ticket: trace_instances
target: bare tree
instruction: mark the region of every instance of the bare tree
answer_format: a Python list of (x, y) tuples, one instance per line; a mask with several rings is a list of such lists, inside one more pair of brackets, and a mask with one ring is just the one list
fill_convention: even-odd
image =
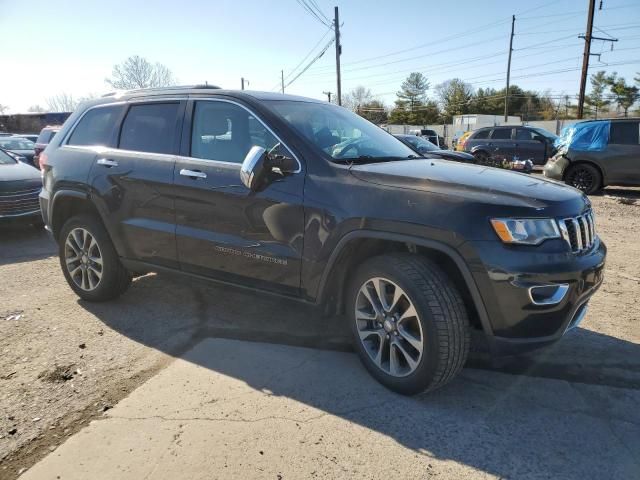
[(133, 89), (138, 88), (161, 87), (175, 85), (176, 80), (169, 68), (159, 63), (153, 64), (144, 58), (136, 55), (127, 58), (124, 62), (113, 67), (111, 78), (105, 79), (106, 83), (117, 89)]
[(353, 89), (344, 97), (343, 102), (343, 106), (353, 111), (357, 111), (359, 107), (369, 103), (374, 100), (371, 90), (362, 86), (358, 86)]
[(48, 97), (46, 101), (49, 111), (54, 112), (70, 112), (74, 111), (77, 106), (79, 102), (73, 98), (73, 95), (65, 92), (59, 94), (52, 97)]
[(0, 104), (0, 115), (2, 115), (10, 108), (7, 105)]
[(28, 108), (27, 111), (31, 113), (42, 113), (46, 112), (46, 109), (45, 108), (41, 106), (36, 104), (37, 105), (33, 105)]

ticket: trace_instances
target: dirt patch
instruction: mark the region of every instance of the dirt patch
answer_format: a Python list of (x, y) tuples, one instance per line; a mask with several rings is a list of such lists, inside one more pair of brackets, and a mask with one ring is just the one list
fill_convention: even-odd
[(46, 382), (53, 383), (62, 383), (73, 379), (74, 374), (80, 373), (75, 369), (75, 365), (71, 364), (72, 365), (60, 366), (56, 366), (51, 370), (46, 370), (42, 372), (38, 375), (38, 378)]
[[(103, 413), (200, 338), (209, 335), (326, 347), (337, 329), (314, 310), (281, 300), (167, 276), (148, 275), (135, 280), (130, 291), (117, 301), (103, 304), (89, 304), (79, 301), (66, 284), (55, 256), (55, 247), (48, 237), (29, 230), (22, 233), (0, 232), (0, 422), (0, 479), (13, 479), (92, 420), (102, 418)], [(640, 342), (640, 242), (636, 239), (640, 228), (639, 204), (620, 199), (640, 199), (640, 189), (616, 190), (591, 198), (596, 215), (597, 231), (606, 243), (609, 251), (603, 286), (590, 303), (590, 311), (580, 329), (549, 350), (535, 357), (540, 375), (554, 377), (564, 372), (570, 381), (585, 381), (585, 371), (592, 379), (599, 375), (619, 378), (627, 384), (637, 381), (628, 372), (639, 372), (637, 349)], [(530, 374), (528, 365), (517, 374)]]

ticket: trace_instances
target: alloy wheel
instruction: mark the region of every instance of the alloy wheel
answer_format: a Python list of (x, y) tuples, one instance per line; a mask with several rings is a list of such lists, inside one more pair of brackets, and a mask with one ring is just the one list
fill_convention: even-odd
[(103, 273), (103, 258), (98, 244), (92, 234), (87, 230), (83, 228), (75, 228), (69, 233), (65, 242), (65, 263), (68, 272), (75, 285), (85, 291), (92, 291), (96, 289), (100, 283)]
[(375, 365), (386, 373), (395, 377), (404, 377), (414, 372), (420, 363), (424, 348), (424, 337), (417, 311), (406, 292), (392, 281), (381, 277), (375, 277), (366, 281), (358, 291), (355, 306), (355, 319), (357, 331), (362, 345)]
[(569, 180), (570, 185), (583, 191), (588, 192), (592, 188), (594, 181), (593, 175), (587, 169), (581, 168), (574, 171), (571, 176)]

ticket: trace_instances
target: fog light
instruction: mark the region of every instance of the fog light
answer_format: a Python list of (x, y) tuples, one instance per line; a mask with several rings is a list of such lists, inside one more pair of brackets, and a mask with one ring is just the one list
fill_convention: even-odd
[(529, 295), (533, 304), (538, 305), (554, 305), (560, 303), (568, 292), (569, 286), (568, 284), (560, 284), (556, 285), (546, 285), (530, 287), (529, 290)]

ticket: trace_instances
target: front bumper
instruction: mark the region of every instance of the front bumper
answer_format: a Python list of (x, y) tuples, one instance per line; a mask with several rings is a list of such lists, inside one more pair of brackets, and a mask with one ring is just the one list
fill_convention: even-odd
[(569, 161), (564, 157), (550, 159), (544, 166), (543, 171), (544, 176), (551, 179), (562, 181), (564, 176), (564, 172), (569, 163)]
[[(588, 301), (601, 285), (606, 255), (606, 246), (598, 238), (590, 250), (579, 254), (568, 252), (559, 253), (552, 248), (537, 252), (535, 247), (516, 248), (506, 246), (498, 242), (474, 242), (467, 244), (466, 256), (477, 255), (472, 273), (481, 294), (490, 325), (490, 331), (485, 331), (493, 354), (498, 356), (520, 353), (547, 345), (557, 340), (579, 323), (585, 315)], [(549, 302), (531, 296), (532, 287), (543, 287), (554, 286), (558, 289), (550, 288)], [(565, 290), (562, 295), (552, 296), (560, 287)]]

